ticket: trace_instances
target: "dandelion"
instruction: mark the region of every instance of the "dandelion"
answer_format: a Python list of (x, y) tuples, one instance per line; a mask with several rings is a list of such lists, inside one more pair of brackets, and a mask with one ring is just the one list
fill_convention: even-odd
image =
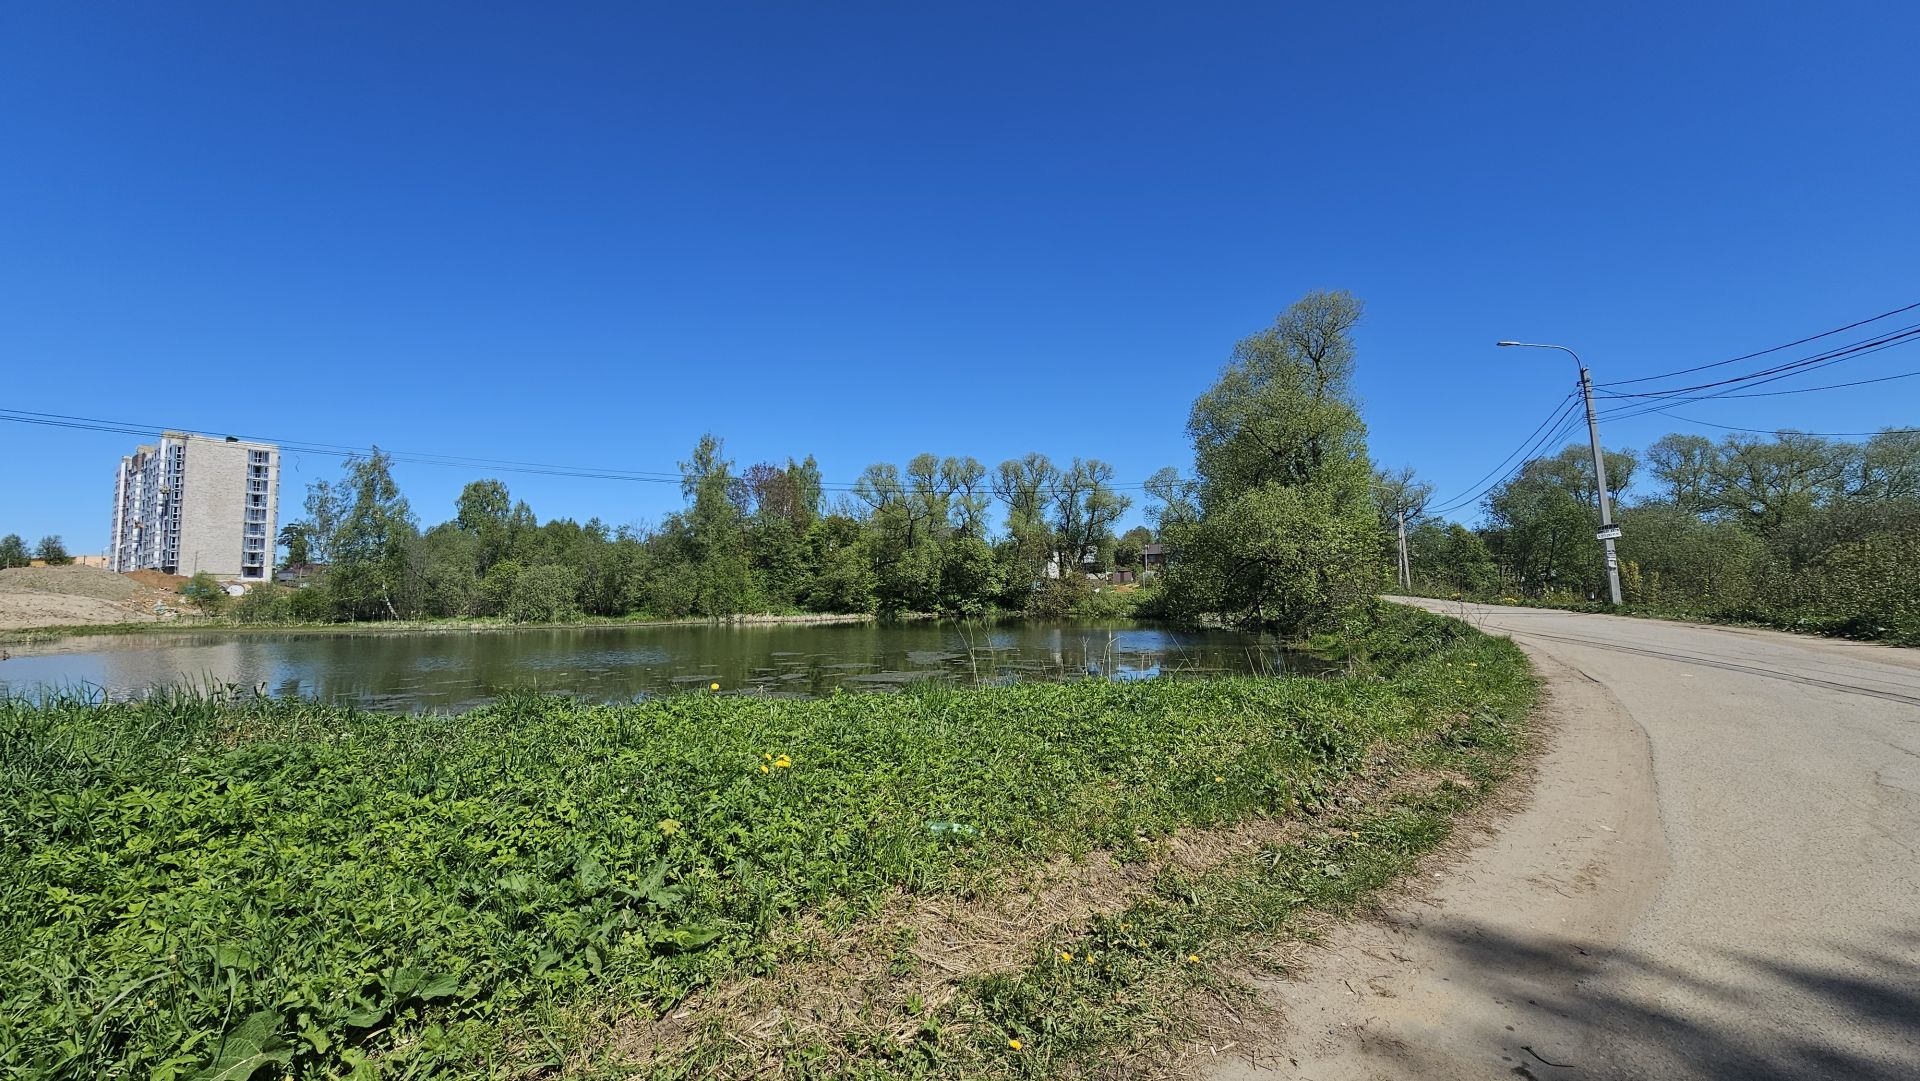
[(793, 763), (787, 755), (784, 753), (773, 761), (774, 768), (787, 768), (791, 767)]
[(1199, 961), (1197, 954), (1190, 954), (1187, 959), (1189, 963), (1198, 963)]
[(673, 819), (669, 818), (661, 820), (658, 824), (658, 828), (664, 836), (671, 837), (681, 829), (681, 823)]
[(763, 764), (758, 767), (758, 772), (762, 774), (767, 774), (769, 771), (769, 767)]
[(1073, 960), (1073, 955), (1067, 951), (1062, 951), (1059, 955), (1060, 959), (1065, 962), (1069, 962)]
[(1021, 1041), (1015, 1038), (1009, 1038), (1007, 1042), (1010, 1049), (1017, 1051), (1021, 1049), (1022, 1047)]
[(1215, 775), (1214, 780), (1217, 783), (1223, 783), (1224, 779), (1222, 775)]
[(763, 753), (763, 760), (771, 762), (773, 756), (769, 753)]
[(720, 684), (717, 682), (711, 682), (710, 685), (710, 690), (715, 691), (720, 690)]

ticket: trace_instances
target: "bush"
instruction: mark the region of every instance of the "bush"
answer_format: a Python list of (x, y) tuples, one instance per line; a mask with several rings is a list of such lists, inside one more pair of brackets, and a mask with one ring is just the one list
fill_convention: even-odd
[(226, 607), (229, 597), (220, 582), (209, 573), (201, 572), (195, 574), (179, 588), (179, 592), (204, 615), (217, 615)]
[(576, 598), (578, 589), (578, 576), (569, 568), (550, 564), (531, 567), (521, 572), (515, 580), (507, 602), (506, 615), (515, 622), (527, 623), (560, 621), (577, 616)]
[(294, 621), (291, 593), (297, 592), (274, 584), (261, 584), (251, 588), (232, 605), (230, 614), (237, 622), (248, 624), (274, 624)]

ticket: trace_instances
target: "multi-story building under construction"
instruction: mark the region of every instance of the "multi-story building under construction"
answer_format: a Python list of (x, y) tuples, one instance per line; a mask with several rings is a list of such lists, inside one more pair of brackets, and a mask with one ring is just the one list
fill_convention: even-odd
[(117, 474), (108, 569), (119, 572), (145, 569), (187, 575), (204, 572), (221, 579), (243, 582), (267, 582), (272, 571), (277, 519), (278, 448), (271, 444), (166, 431), (156, 445), (143, 446), (121, 460)]

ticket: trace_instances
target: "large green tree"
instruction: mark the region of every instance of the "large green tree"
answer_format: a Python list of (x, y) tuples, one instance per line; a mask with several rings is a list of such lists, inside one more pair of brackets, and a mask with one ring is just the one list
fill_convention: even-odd
[[(1196, 479), (1190, 490), (1163, 485), (1162, 537), (1174, 552), (1163, 593), (1168, 612), (1191, 619), (1211, 613), (1239, 622), (1295, 633), (1335, 623), (1371, 594), (1379, 552), (1378, 517), (1369, 493), (1372, 471), (1352, 383), (1355, 353), (1351, 335), (1363, 312), (1359, 301), (1345, 292), (1320, 292), (1302, 297), (1265, 330), (1239, 342), (1217, 382), (1194, 403), (1187, 428), (1195, 447)], [(1165, 511), (1191, 499), (1195, 518), (1169, 525)]]
[(368, 456), (349, 459), (342, 482), (334, 491), (339, 499), (337, 521), (327, 545), (333, 559), (326, 576), (328, 592), (336, 605), (348, 619), (399, 618), (412, 608), (411, 550), (418, 536), (415, 518), (391, 474), (391, 457), (375, 447)]

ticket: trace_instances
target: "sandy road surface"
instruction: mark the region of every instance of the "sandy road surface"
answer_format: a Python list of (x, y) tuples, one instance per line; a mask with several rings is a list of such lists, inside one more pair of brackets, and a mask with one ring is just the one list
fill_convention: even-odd
[(1287, 1077), (1316, 1081), (1397, 1078), (1894, 1079), (1920, 1079), (1920, 651), (1734, 629), (1527, 609), (1419, 601), (1523, 644), (1550, 681), (1552, 737), (1529, 796), (1493, 838), (1436, 872), (1424, 897), (1392, 902), (1386, 916), (1339, 930), (1295, 978), (1265, 986), (1288, 1020), (1255, 1058), (1219, 1062), (1218, 1079)]

